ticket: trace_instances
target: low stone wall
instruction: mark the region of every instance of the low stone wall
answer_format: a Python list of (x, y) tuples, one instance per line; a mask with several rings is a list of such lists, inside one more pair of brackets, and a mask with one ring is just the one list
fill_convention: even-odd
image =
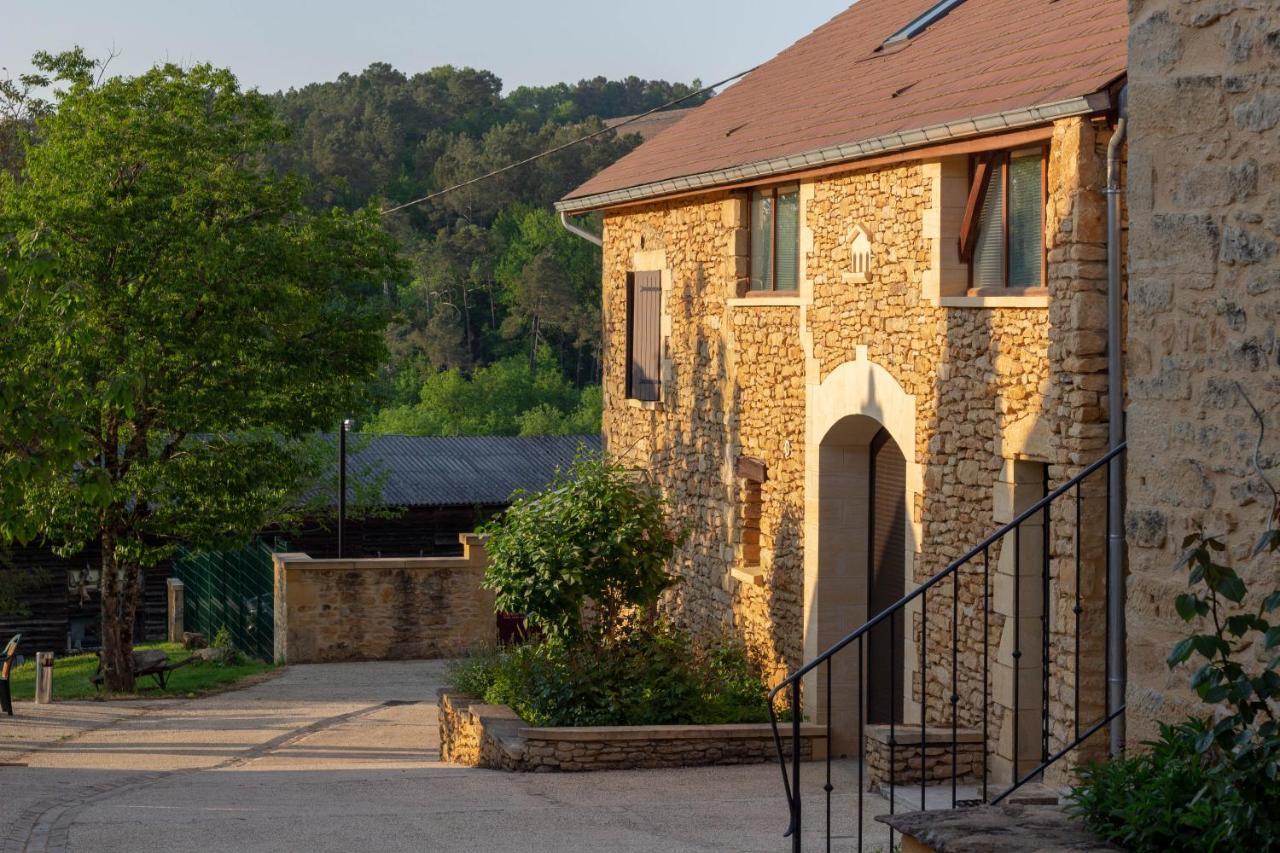
[[(950, 727), (926, 727), (923, 738), (918, 724), (901, 724), (893, 727), (892, 738), (889, 725), (871, 725), (866, 727), (866, 778), (869, 791), (887, 789), (890, 781), (890, 767), (893, 766), (893, 783), (898, 786), (921, 783), (922, 777), (926, 783), (935, 784), (950, 782), (953, 776), (952, 747), (952, 732)], [(983, 765), (983, 744), (981, 732), (962, 728), (956, 731), (955, 774), (957, 781), (972, 781), (981, 779)]]
[[(541, 728), (528, 726), (508, 707), (481, 704), (469, 696), (441, 691), (439, 703), (441, 758), (447, 762), (517, 772), (571, 772), (767, 763), (777, 759), (772, 730), (768, 724), (697, 726), (642, 726)], [(825, 727), (807, 724), (801, 728), (801, 753), (804, 761), (825, 757)], [(790, 755), (790, 737), (783, 738), (783, 749)]]
[(495, 645), (497, 634), (493, 593), (481, 587), (487, 557), (481, 541), (474, 534), (460, 535), (464, 551), (462, 557), (317, 560), (305, 554), (289, 553), (275, 555), (275, 659), (283, 664), (369, 660), (431, 659), (456, 656), (466, 651)]

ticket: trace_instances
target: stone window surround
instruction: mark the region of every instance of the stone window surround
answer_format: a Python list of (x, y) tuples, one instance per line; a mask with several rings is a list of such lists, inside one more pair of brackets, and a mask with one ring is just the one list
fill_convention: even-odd
[(970, 292), (968, 265), (960, 261), (958, 246), (970, 184), (969, 165), (971, 154), (962, 154), (924, 162), (921, 166), (924, 177), (930, 180), (931, 200), (924, 213), (924, 239), (931, 241), (932, 264), (922, 273), (921, 294), (926, 302), (945, 308), (988, 309), (1049, 309), (1049, 294), (1043, 287), (1021, 293), (1014, 291), (995, 295)]

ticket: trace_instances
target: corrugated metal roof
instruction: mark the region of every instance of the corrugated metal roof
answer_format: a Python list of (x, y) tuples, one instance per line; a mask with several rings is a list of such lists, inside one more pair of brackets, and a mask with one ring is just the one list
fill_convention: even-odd
[(507, 504), (512, 493), (519, 489), (537, 491), (549, 484), (558, 469), (568, 468), (580, 448), (598, 452), (603, 449), (602, 435), (538, 437), (427, 437), (392, 435), (354, 435), (349, 438), (348, 472), (351, 479), (364, 477), (382, 479), (383, 504), (390, 506), (495, 506)]
[(1125, 0), (967, 0), (913, 38), (879, 50), (887, 38), (935, 5), (938, 0), (860, 0), (851, 7), (578, 188), (566, 200), (584, 199), (680, 178), (758, 164), (861, 141), (1081, 98), (1102, 90), (1126, 71), (1128, 14)]

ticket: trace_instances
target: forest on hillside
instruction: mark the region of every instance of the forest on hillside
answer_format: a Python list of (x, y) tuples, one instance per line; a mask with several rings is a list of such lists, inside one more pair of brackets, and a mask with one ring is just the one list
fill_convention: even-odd
[[(563, 231), (552, 209), (553, 202), (640, 143), (638, 136), (609, 133), (521, 168), (384, 217), (385, 226), (397, 239), (405, 262), (403, 279), (384, 283), (384, 294), (396, 311), (386, 335), (390, 355), (372, 392), (373, 410), (358, 422), (362, 430), (411, 434), (570, 434), (600, 430), (600, 249)], [(445, 66), (409, 76), (385, 64), (373, 64), (363, 72), (277, 94), (271, 98), (294, 131), (292, 140), (274, 154), (275, 167), (307, 177), (313, 206), (354, 209), (371, 204), (384, 208), (417, 199), (601, 129), (607, 119), (637, 114), (698, 91), (700, 84), (598, 78), (543, 87), (521, 87), (504, 94), (501, 79), (487, 71)], [(694, 106), (706, 98), (700, 94), (680, 106)]]

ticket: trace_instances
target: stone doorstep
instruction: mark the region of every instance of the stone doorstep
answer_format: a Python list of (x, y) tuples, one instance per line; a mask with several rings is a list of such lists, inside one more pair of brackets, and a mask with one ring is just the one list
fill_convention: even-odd
[[(892, 735), (897, 747), (918, 747), (922, 744), (927, 745), (950, 745), (952, 741), (952, 729), (948, 726), (925, 726), (923, 741), (919, 724), (906, 723), (894, 725)], [(891, 727), (887, 725), (876, 724), (865, 726), (865, 733), (867, 738), (886, 747), (890, 744)], [(981, 730), (959, 727), (955, 733), (956, 744), (960, 746), (983, 743)]]
[[(633, 726), (567, 727), (526, 727), (519, 730), (520, 736), (528, 740), (578, 742), (675, 741), (684, 740), (711, 740), (720, 741), (768, 739), (772, 742), (773, 734), (771, 724), (760, 724)], [(801, 739), (826, 740), (826, 727), (817, 724), (801, 724)], [(781, 732), (784, 739), (790, 738), (790, 724)]]

